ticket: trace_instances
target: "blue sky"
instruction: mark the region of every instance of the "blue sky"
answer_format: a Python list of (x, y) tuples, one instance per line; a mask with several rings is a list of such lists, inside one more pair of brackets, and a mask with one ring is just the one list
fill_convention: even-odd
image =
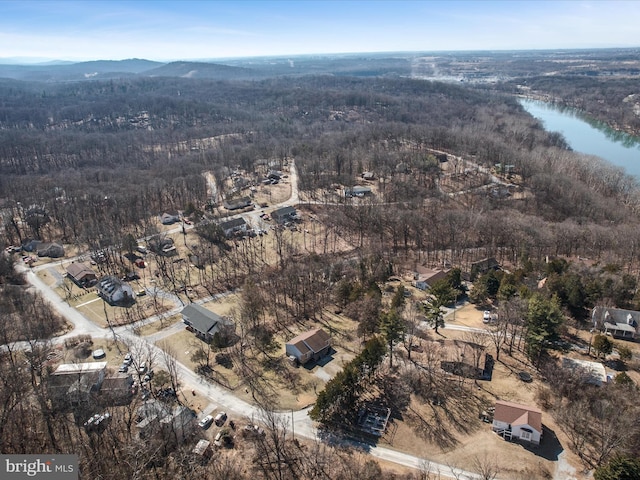
[(405, 51), (548, 49), (560, 48), (640, 47), (640, 1), (547, 0), (529, 1), (455, 1), (419, 0), (407, 1), (271, 0), (129, 1), (60, 1), (0, 0), (0, 58), (24, 57), (72, 60), (143, 58), (162, 61), (181, 59), (219, 59), (233, 57), (332, 53)]

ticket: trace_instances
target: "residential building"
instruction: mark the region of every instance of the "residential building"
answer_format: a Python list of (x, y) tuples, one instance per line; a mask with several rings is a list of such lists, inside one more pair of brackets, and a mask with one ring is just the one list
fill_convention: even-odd
[(230, 237), (237, 234), (241, 234), (247, 232), (247, 224), (244, 218), (239, 217), (226, 220), (219, 223), (220, 228), (222, 229), (226, 237)]
[(235, 324), (228, 317), (222, 317), (215, 313), (195, 303), (192, 303), (183, 308), (181, 313), (183, 318), (184, 323), (191, 327), (197, 336), (208, 342), (212, 341), (216, 335), (224, 343), (230, 339), (235, 332)]
[(90, 287), (94, 285), (97, 281), (97, 276), (95, 272), (90, 267), (83, 263), (78, 262), (74, 262), (66, 268), (67, 276), (75, 283), (82, 288)]
[(299, 364), (304, 364), (311, 360), (317, 360), (328, 354), (331, 348), (331, 336), (321, 329), (314, 329), (303, 333), (295, 337), (286, 343), (286, 355), (295, 358)]
[(108, 303), (112, 305), (125, 305), (135, 303), (135, 296), (132, 287), (127, 283), (114, 276), (108, 276), (101, 278), (97, 284), (98, 294)]
[(223, 202), (223, 206), (228, 210), (236, 210), (248, 207), (252, 204), (251, 198), (247, 196), (239, 198), (226, 200)]
[(355, 186), (351, 187), (346, 187), (344, 190), (344, 195), (346, 198), (357, 197), (362, 197), (367, 196), (372, 194), (372, 190), (371, 187), (365, 186)]
[(57, 368), (49, 377), (49, 390), (51, 401), (57, 408), (64, 409), (75, 407), (86, 407), (92, 404), (94, 400), (93, 395), (97, 394), (101, 387), (106, 373), (107, 362), (87, 362), (89, 363), (66, 364), (61, 364)]
[(621, 339), (633, 340), (637, 334), (638, 326), (640, 322), (640, 312), (631, 310), (627, 310), (600, 306), (596, 306), (592, 311), (592, 318), (595, 328), (604, 329), (605, 334), (610, 333), (613, 337)]
[(486, 273), (491, 270), (499, 270), (500, 266), (499, 262), (493, 257), (489, 257), (472, 263), (470, 271), (470, 277), (472, 281), (478, 276)]
[(271, 213), (271, 217), (276, 223), (280, 224), (292, 221), (298, 220), (298, 216), (295, 208), (291, 206), (287, 206), (275, 210)]
[(435, 282), (446, 278), (448, 271), (437, 269), (432, 269), (421, 266), (417, 266), (414, 273), (415, 287), (421, 290), (427, 290), (431, 288)]
[(497, 401), (495, 405), (495, 411), (493, 417), (492, 429), (504, 438), (508, 440), (516, 439), (536, 445), (540, 443), (543, 431), (542, 422), (542, 413), (540, 409), (505, 401)]

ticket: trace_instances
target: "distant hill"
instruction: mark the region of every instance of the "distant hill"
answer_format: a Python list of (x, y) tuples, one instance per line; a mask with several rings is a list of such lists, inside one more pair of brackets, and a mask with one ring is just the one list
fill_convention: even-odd
[(162, 76), (171, 77), (219, 79), (244, 79), (255, 78), (259, 76), (255, 70), (243, 67), (225, 65), (217, 63), (191, 62), (178, 61), (159, 66), (150, 70), (144, 71), (141, 75), (150, 76)]
[(41, 81), (74, 81), (90, 79), (104, 79), (135, 75), (141, 72), (163, 65), (162, 63), (141, 59), (130, 59), (118, 61), (110, 61), (106, 60), (83, 62), (69, 64), (43, 65), (0, 65), (0, 77), (20, 80)]

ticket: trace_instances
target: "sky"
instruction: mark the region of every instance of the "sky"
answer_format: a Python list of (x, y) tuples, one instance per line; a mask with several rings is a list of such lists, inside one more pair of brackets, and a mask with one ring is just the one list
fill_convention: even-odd
[(463, 1), (416, 0), (406, 1), (294, 0), (282, 1), (260, 0), (201, 0), (197, 1), (117, 0), (45, 0), (0, 0), (0, 58), (28, 58), (34, 61), (49, 59), (81, 61), (85, 60), (143, 58), (159, 61), (338, 53), (479, 50), (502, 50), (579, 48), (640, 47), (640, 0), (539, 0)]

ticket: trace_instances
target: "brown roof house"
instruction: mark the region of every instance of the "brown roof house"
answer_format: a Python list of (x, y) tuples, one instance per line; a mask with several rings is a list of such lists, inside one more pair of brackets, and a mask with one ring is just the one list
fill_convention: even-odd
[(299, 364), (304, 364), (311, 360), (317, 360), (328, 354), (331, 348), (331, 336), (321, 329), (314, 329), (303, 333), (295, 337), (286, 343), (286, 356), (295, 358)]
[(542, 413), (540, 409), (505, 401), (497, 401), (495, 407), (492, 429), (504, 438), (509, 440), (516, 439), (536, 445), (540, 443), (543, 431), (541, 418)]
[(415, 287), (421, 290), (426, 290), (431, 288), (435, 282), (446, 278), (448, 271), (436, 269), (432, 269), (421, 266), (417, 266), (414, 273)]
[(66, 269), (67, 275), (70, 279), (80, 287), (84, 288), (92, 286), (97, 282), (97, 277), (95, 271), (83, 263), (71, 263)]

